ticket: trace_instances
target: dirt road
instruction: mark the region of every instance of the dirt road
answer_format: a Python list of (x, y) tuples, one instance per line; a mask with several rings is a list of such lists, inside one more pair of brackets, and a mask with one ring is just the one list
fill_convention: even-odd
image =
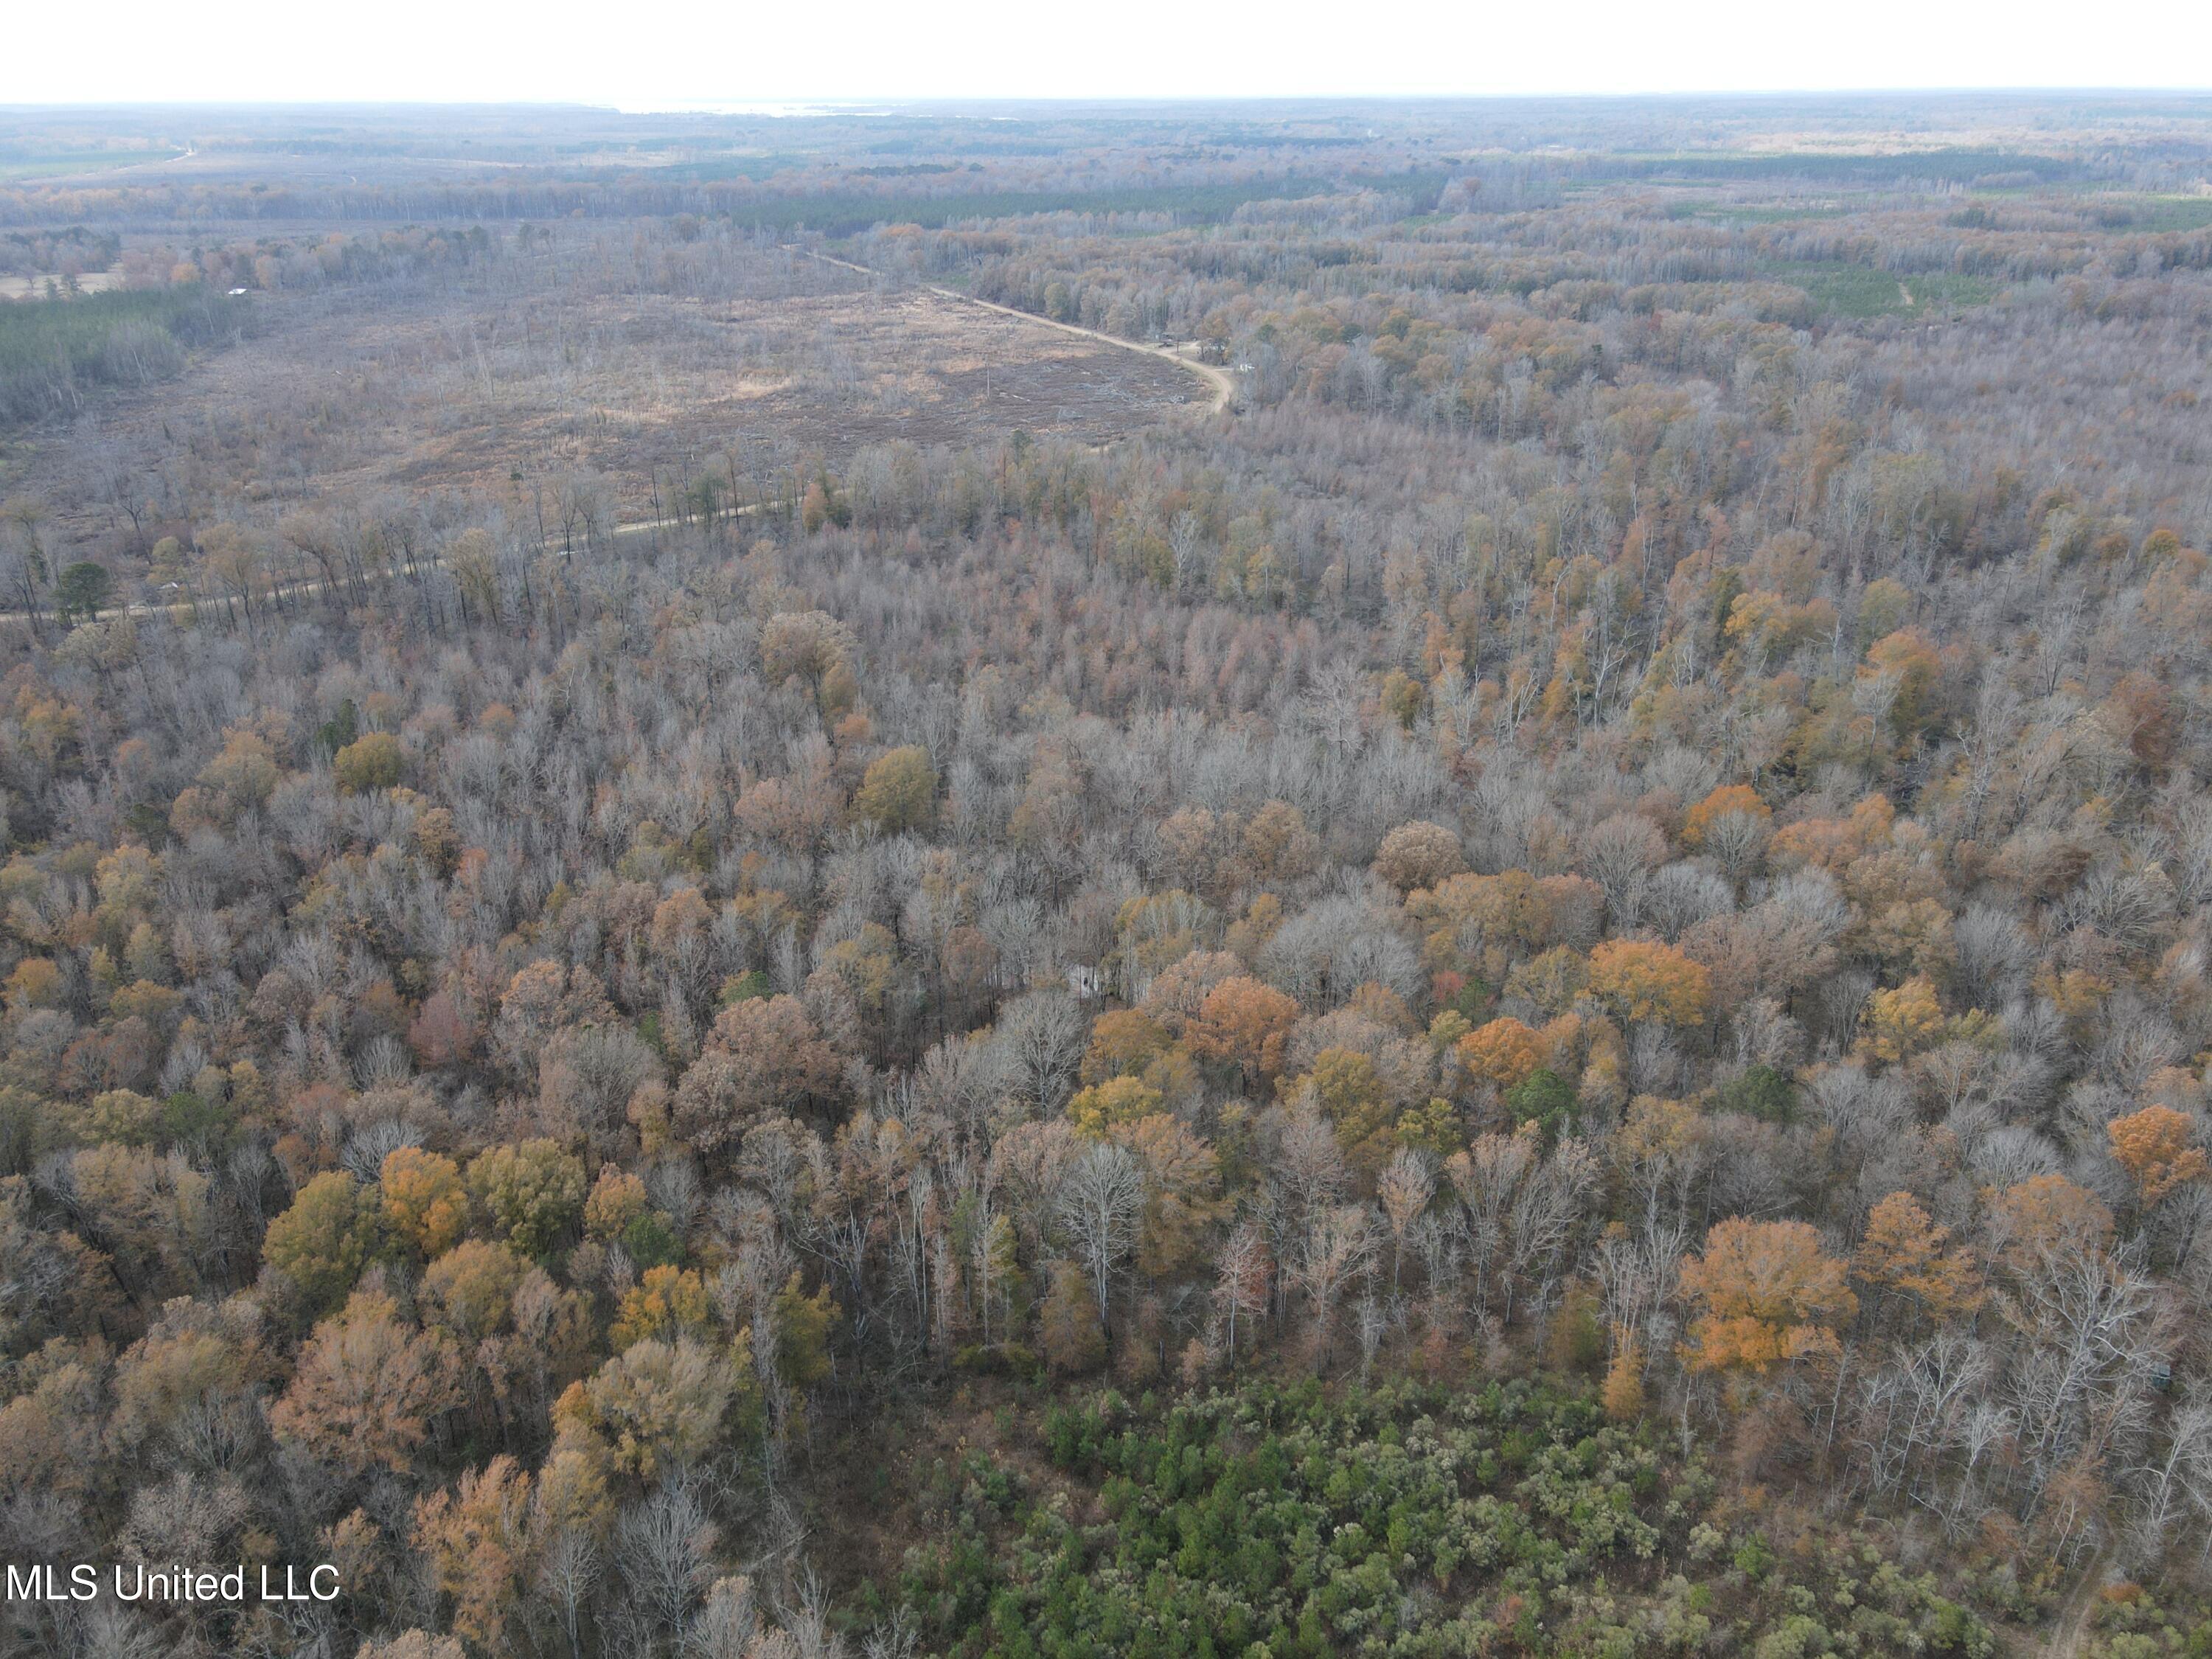
[[(214, 595), (195, 599), (136, 602), (99, 609), (88, 620), (105, 622), (125, 617), (143, 618), (166, 615), (171, 621), (186, 621), (202, 611), (227, 610), (239, 602), (236, 595)], [(330, 585), (321, 579), (309, 579), (260, 590), (254, 595), (256, 602), (313, 597), (325, 592)], [(404, 565), (362, 574), (362, 581), (379, 582), (420, 575), (423, 570), (445, 568), (443, 559), (427, 558)], [(618, 524), (610, 526), (606, 532), (611, 538), (683, 526), (687, 521), (672, 517)], [(752, 515), (763, 510), (757, 502), (723, 509), (723, 517)], [(27, 614), (20, 608), (0, 608), (0, 622), (23, 621)], [(553, 556), (564, 558), (570, 556), (564, 549)]]
[(2099, 1595), (2104, 1587), (2107, 1550), (2100, 1546), (2082, 1570), (2073, 1589), (2055, 1620), (2041, 1659), (2078, 1659), (2086, 1649), (2096, 1611)]
[[(923, 284), (925, 292), (1142, 355), (1163, 358), (1200, 377), (1213, 392), (1209, 412), (1218, 413), (1227, 409), (1236, 394), (1235, 380), (1227, 370), (1199, 362), (1171, 346), (1147, 346), (1104, 333), (985, 300), (949, 288)], [(811, 250), (796, 250), (816, 260), (873, 278), (879, 273), (869, 267)]]

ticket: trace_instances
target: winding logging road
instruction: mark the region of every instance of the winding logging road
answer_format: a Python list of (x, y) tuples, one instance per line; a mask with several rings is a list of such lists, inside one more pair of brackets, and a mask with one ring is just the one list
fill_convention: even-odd
[[(1198, 376), (1211, 390), (1212, 396), (1208, 412), (1219, 413), (1228, 408), (1236, 393), (1236, 384), (1229, 371), (1196, 361), (1172, 346), (1146, 346), (1104, 333), (975, 297), (949, 288), (924, 284), (921, 290), (942, 298), (972, 306), (1148, 356), (1164, 359)], [(793, 250), (817, 261), (873, 278), (879, 274), (871, 268), (811, 250)]]

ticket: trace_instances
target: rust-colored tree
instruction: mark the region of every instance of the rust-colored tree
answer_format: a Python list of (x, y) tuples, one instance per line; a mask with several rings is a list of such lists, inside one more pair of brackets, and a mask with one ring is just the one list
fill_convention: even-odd
[(1706, 969), (1677, 947), (1657, 940), (1616, 939), (1601, 942), (1590, 951), (1589, 992), (1615, 1007), (1622, 1018), (1632, 1022), (1654, 1021), (1684, 1026), (1698, 1024), (1705, 1018), (1710, 1004), (1711, 981)]
[(2133, 1182), (2146, 1209), (2154, 1206), (2188, 1183), (2204, 1182), (2209, 1168), (2205, 1152), (2195, 1143), (2195, 1125), (2186, 1115), (2166, 1106), (2154, 1104), (2109, 1121), (2107, 1128), (2112, 1156)]
[(1798, 1221), (1762, 1222), (1735, 1217), (1716, 1224), (1708, 1234), (1704, 1253), (1684, 1262), (1680, 1273), (1680, 1287), (1697, 1310), (1685, 1356), (1694, 1368), (1705, 1371), (1764, 1374), (1807, 1358), (1837, 1352), (1839, 1328), (1855, 1316), (1858, 1305), (1842, 1261), (1826, 1254), (1815, 1228)]
[(1199, 1058), (1235, 1064), (1249, 1087), (1281, 1069), (1284, 1043), (1300, 1013), (1298, 1004), (1287, 994), (1250, 977), (1238, 976), (1222, 981), (1207, 992), (1197, 1015), (1186, 1029), (1186, 1041)]
[(738, 1001), (717, 1016), (706, 1049), (686, 1072), (673, 1093), (672, 1125), (679, 1137), (708, 1152), (736, 1144), (756, 1122), (833, 1092), (840, 1074), (838, 1061), (804, 1004), (793, 996), (779, 995)]
[(1901, 1191), (1889, 1194), (1874, 1206), (1852, 1264), (1854, 1273), (1880, 1295), (1902, 1297), (1938, 1322), (1969, 1312), (1979, 1297), (1972, 1253), (1952, 1245), (1949, 1229), (1936, 1223), (1911, 1194)]
[(1456, 1045), (1457, 1054), (1471, 1073), (1502, 1088), (1511, 1088), (1522, 1083), (1550, 1060), (1550, 1047), (1541, 1036), (1519, 1019), (1507, 1015), (1492, 1020), (1461, 1037)]

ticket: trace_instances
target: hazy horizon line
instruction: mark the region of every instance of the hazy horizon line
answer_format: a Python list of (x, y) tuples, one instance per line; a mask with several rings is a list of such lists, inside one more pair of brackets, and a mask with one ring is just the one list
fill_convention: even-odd
[(1784, 86), (1441, 92), (1226, 92), (1206, 94), (1103, 93), (1087, 94), (957, 94), (779, 95), (657, 99), (648, 102), (574, 97), (459, 99), (425, 96), (387, 98), (33, 99), (0, 98), (0, 112), (216, 110), (501, 110), (567, 111), (624, 115), (802, 115), (971, 106), (1035, 107), (1243, 105), (1431, 104), (1634, 101), (1708, 98), (1772, 99), (1799, 97), (1850, 98), (2067, 96), (2126, 98), (2154, 95), (2212, 99), (2212, 84), (2020, 84), (1871, 85), (1850, 87)]

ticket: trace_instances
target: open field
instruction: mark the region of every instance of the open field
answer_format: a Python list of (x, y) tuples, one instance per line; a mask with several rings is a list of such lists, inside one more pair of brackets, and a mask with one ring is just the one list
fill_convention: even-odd
[[(69, 279), (58, 273), (46, 273), (33, 276), (0, 276), (0, 300), (15, 301), (40, 299), (45, 297), (49, 282), (58, 286)], [(87, 271), (75, 277), (78, 291), (89, 294), (108, 291), (120, 286), (123, 279), (119, 271)]]
[[(574, 251), (512, 261), (485, 283), (444, 293), (334, 291), (314, 296), (255, 295), (260, 334), (198, 355), (178, 380), (102, 398), (91, 420), (104, 464), (153, 481), (157, 498), (322, 507), (392, 489), (516, 503), (532, 482), (572, 472), (601, 475), (617, 520), (651, 517), (655, 469), (675, 474), (736, 450), (771, 468), (811, 458), (836, 465), (865, 445), (903, 442), (925, 448), (984, 441), (1014, 428), (1095, 445), (1218, 399), (1220, 386), (1194, 366), (941, 292), (878, 285), (863, 274), (769, 250), (737, 252), (720, 295), (641, 293), (616, 280), (555, 288)], [(55, 504), (58, 531), (76, 540), (94, 538), (112, 523), (84, 470), (88, 445), (46, 438), (25, 446), (0, 477)]]

